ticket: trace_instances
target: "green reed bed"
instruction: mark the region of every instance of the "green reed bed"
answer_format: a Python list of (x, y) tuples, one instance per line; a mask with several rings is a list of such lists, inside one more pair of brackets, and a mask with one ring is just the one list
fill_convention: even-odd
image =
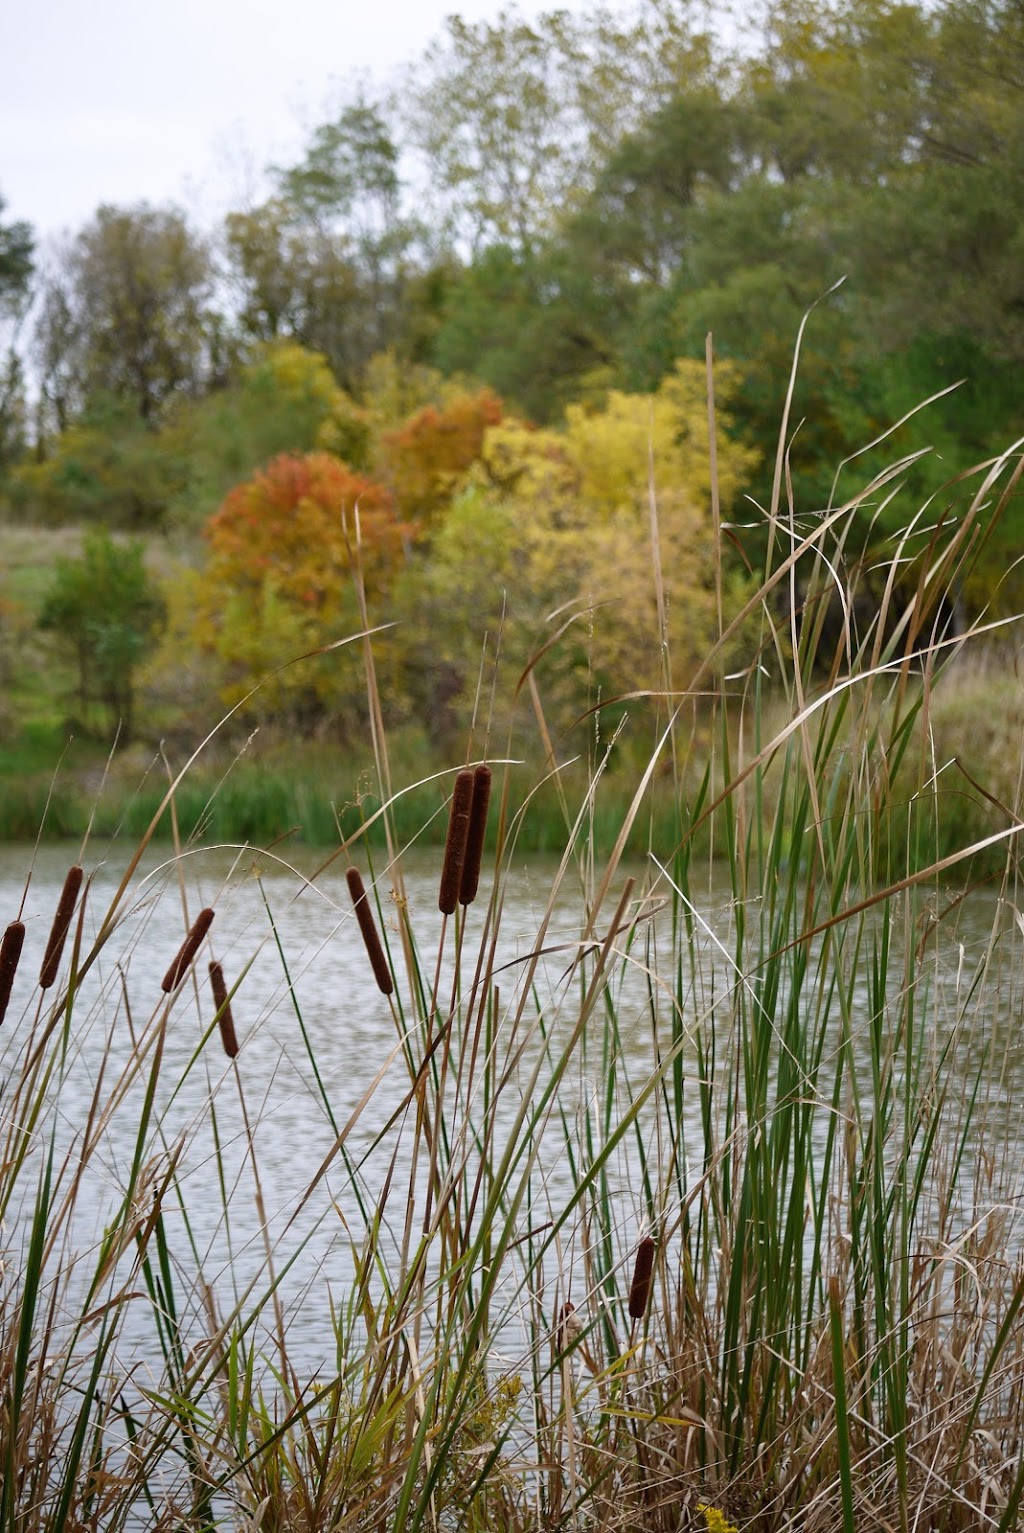
[[(335, 930), (316, 961), (328, 964), (343, 935), (358, 944), (336, 984), (336, 1028), (355, 1042), (340, 1064), (310, 1019), (286, 934), (291, 917), (260, 884), (260, 924), (233, 935), (229, 879), (201, 911), (189, 881), (188, 768), (144, 826), (117, 885), (99, 894), (86, 842), (57, 913), (50, 953), (30, 969), (32, 882), (0, 948), (0, 993), (9, 997), (0, 1034), (0, 1215), (5, 1233), (0, 1311), (0, 1529), (42, 1529), (717, 1529), (1013, 1529), (1024, 1489), (1024, 1277), (1020, 1201), (1024, 1141), (1017, 1103), (1022, 932), (1017, 877), (1018, 802), (998, 804), (983, 846), (940, 847), (928, 713), (941, 677), (984, 632), (950, 638), (935, 618), (984, 514), (993, 516), (1021, 470), (1012, 457), (991, 467), (958, 530), (896, 554), (920, 572), (909, 603), (891, 596), (866, 634), (845, 633), (832, 669), (810, 615), (799, 630), (775, 599), (796, 568), (824, 581), (856, 501), (802, 529), (779, 519), (764, 582), (738, 620), (759, 662), (726, 684), (719, 648), (688, 687), (715, 693), (712, 760), (689, 792), (693, 705), (683, 692), (650, 700), (656, 738), (603, 853), (594, 841), (607, 779), (602, 762), (558, 803), (567, 827), (529, 938), (509, 948), (504, 925), (532, 809), (509, 748), (451, 771), (435, 895), (409, 894), (407, 826), (398, 813), (369, 636), (364, 646), (379, 811), (375, 805), (299, 887), (297, 901), (334, 900)], [(286, 1166), (274, 1163), (271, 1102), (284, 1039), (306, 1095)], [(962, 936), (964, 874), (999, 847), (1002, 869), (984, 940)], [(147, 932), (164, 956), (151, 981), (132, 978)], [(167, 823), (177, 837), (159, 877), (150, 868), (153, 835)]]

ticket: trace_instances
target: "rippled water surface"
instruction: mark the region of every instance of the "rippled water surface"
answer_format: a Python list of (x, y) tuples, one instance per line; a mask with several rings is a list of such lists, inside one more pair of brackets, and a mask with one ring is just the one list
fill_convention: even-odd
[[(151, 854), (134, 876), (114, 931), (82, 983), (67, 1025), (64, 1057), (46, 1089), (48, 1109), (35, 1130), (42, 1137), (53, 1123), (69, 1181), (86, 1133), (101, 1128), (99, 1148), (82, 1179), (66, 1249), (92, 1250), (128, 1185), (165, 1003), (159, 984), (189, 922), (204, 904), (216, 910), (209, 944), (167, 1015), (146, 1156), (154, 1186), (175, 1157), (187, 1225), (174, 1191), (164, 1203), (183, 1307), (200, 1333), (209, 1327), (196, 1278), (201, 1273), (220, 1312), (265, 1280), (266, 1245), (283, 1280), (290, 1333), (313, 1371), (327, 1360), (324, 1290), (342, 1292), (352, 1275), (353, 1251), (393, 1160), (407, 1180), (409, 1076), (398, 1046), (401, 1024), (375, 986), (352, 915), (341, 859), (321, 872), (322, 856), (292, 853), (293, 859), (216, 850), (173, 859)], [(1020, 938), (1012, 909), (979, 895), (948, 917), (922, 999), (935, 1021), (925, 1042), (953, 1099), (950, 1134), (955, 1136), (959, 1104), (978, 1082), (1006, 1160), (1021, 1147)], [(738, 983), (755, 986), (757, 975), (737, 975), (730, 956), (734, 919), (727, 892), (712, 885), (697, 917), (694, 972), (676, 984), (664, 911), (645, 922), (613, 980), (625, 1072), (638, 1090), (672, 1035), (672, 1013), (689, 1028)], [(26, 949), (0, 1044), (6, 1108), (12, 1082), (46, 1023), (35, 980), (65, 870), (76, 853), (50, 846), (39, 851), (26, 893), (31, 848), (0, 848), (0, 925), (22, 912), (27, 928)], [(531, 858), (513, 869), (505, 894), (495, 961), (495, 1075), (510, 1065), (501, 1045), (528, 955), (536, 948), (557, 863)], [(548, 1204), (522, 1213), (524, 1233), (572, 1191), (566, 1154), (582, 1104), (602, 1099), (601, 1008), (596, 1009), (593, 1044), (580, 1049), (553, 1105), (551, 1131), (538, 1146), (534, 1181)], [(542, 936), (544, 952), (527, 1003), (556, 1043), (570, 1028), (581, 979), (571, 972), (580, 934), (580, 902), (567, 885)], [(405, 895), (420, 954), (420, 984), (431, 989), (440, 920), (437, 908), (438, 853), (404, 858)], [(627, 1137), (609, 1160), (607, 1192), (628, 1250), (644, 1217), (635, 1140)], [(87, 859), (88, 888), (80, 952), (90, 952), (125, 866), (124, 856), (97, 865)], [(211, 1028), (214, 1010), (205, 975), (210, 955), (225, 966), (241, 1049), (235, 1066), (227, 1061)], [(542, 1040), (534, 1034), (502, 1098), (496, 1134), (511, 1135)], [(461, 984), (471, 988), (486, 908), (486, 885), (465, 929)], [(407, 996), (410, 983), (400, 953), (399, 914), (386, 876), (379, 881), (388, 939)], [(6, 1260), (16, 1265), (27, 1246), (27, 1221), (16, 1199), (7, 1210)], [(1005, 979), (975, 995), (972, 979), (994, 940)], [(860, 1048), (871, 1020), (867, 985), (855, 991), (854, 1031)], [(404, 1200), (389, 1204), (382, 1238), (400, 1244)], [(684, 1097), (694, 1145), (700, 1144), (700, 1093), (690, 1088)], [(438, 988), (444, 1007), (453, 983), (451, 930)], [(138, 1052), (145, 1062), (121, 1098), (116, 1087)], [(942, 900), (901, 938), (916, 942)], [(688, 1081), (697, 1073), (694, 1053), (683, 1054)], [(466, 1174), (479, 1162), (468, 1146)]]

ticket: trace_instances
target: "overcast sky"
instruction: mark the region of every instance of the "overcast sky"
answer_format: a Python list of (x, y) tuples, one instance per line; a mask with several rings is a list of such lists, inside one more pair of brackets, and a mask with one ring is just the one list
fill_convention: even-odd
[[(126, 0), (0, 0), (0, 46), (4, 58), (0, 96), (0, 194), (7, 203), (4, 218), (28, 219), (42, 235), (81, 225), (102, 202), (176, 201), (207, 222), (258, 190), (255, 179), (268, 162), (296, 157), (304, 139), (303, 128), (319, 121), (354, 75), (389, 80), (424, 50), (452, 10), (469, 19), (496, 18), (500, 0)], [(546, 9), (584, 10), (585, 0), (520, 0), (519, 11), (532, 16)]]

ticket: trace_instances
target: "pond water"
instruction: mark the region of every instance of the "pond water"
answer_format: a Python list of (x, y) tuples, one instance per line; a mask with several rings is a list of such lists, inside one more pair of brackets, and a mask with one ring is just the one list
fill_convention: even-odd
[[(374, 1207), (394, 1157), (396, 1186), (408, 1177), (409, 1078), (392, 1009), (375, 985), (352, 912), (343, 862), (309, 852), (270, 854), (219, 848), (173, 856), (152, 852), (134, 876), (113, 931), (83, 981), (68, 1024), (63, 1057), (46, 1089), (47, 1110), (34, 1129), (42, 1146), (51, 1130), (63, 1164), (62, 1186), (73, 1184), (86, 1130), (102, 1119), (102, 1135), (80, 1179), (62, 1247), (66, 1261), (95, 1249), (128, 1184), (158, 1038), (163, 1051), (145, 1154), (154, 1180), (176, 1155), (181, 1208), (171, 1196), (164, 1206), (185, 1327), (199, 1336), (210, 1332), (199, 1273), (221, 1314), (265, 1282), (266, 1244), (274, 1251), (292, 1346), (311, 1373), (331, 1364), (325, 1294), (345, 1295), (364, 1226), (363, 1207)], [(978, 894), (942, 922), (942, 947), (930, 972), (931, 1047), (951, 1092), (950, 1134), (984, 1055), (983, 1105), (1003, 1147), (1004, 1197), (1018, 1195), (1024, 1060), (1020, 1039), (1020, 937), (1013, 908)], [(506, 1026), (539, 939), (546, 951), (531, 976), (530, 1004), (556, 1039), (569, 1028), (581, 981), (571, 973), (580, 935), (580, 899), (567, 884), (539, 938), (557, 863), (532, 857), (510, 868), (494, 958), (497, 1027)], [(0, 1132), (6, 1140), (13, 1083), (46, 1023), (36, 980), (62, 881), (78, 851), (44, 846), (34, 857), (30, 847), (0, 847), (0, 928), (21, 912), (27, 928), (26, 946), (0, 1044)], [(623, 1076), (638, 1090), (671, 1033), (674, 975), (657, 972), (669, 944), (655, 911), (614, 980)], [(544, 1222), (571, 1192), (566, 1143), (584, 1153), (588, 1114), (606, 1090), (600, 1048), (582, 1046), (562, 1084), (548, 1134), (537, 1150), (535, 1183), (545, 1204), (522, 1212), (523, 1233)], [(697, 927), (698, 970), (683, 987), (687, 1026), (712, 1009), (739, 980), (730, 957), (734, 917), (728, 889), (712, 877)], [(439, 852), (403, 856), (404, 900), (416, 934), (424, 987), (430, 988), (441, 921), (437, 906)], [(626, 1137), (607, 1161), (607, 1189), (625, 1259), (646, 1223), (634, 1141)], [(88, 854), (82, 953), (90, 951), (126, 864), (123, 853), (102, 859)], [(205, 904), (217, 912), (194, 975), (168, 1007), (159, 985), (189, 922)], [(232, 1065), (219, 1048), (205, 968), (211, 955), (225, 966), (241, 1052)], [(502, 1097), (495, 1121), (497, 1137), (513, 1134), (541, 1042), (535, 1035)], [(994, 931), (1005, 975), (986, 991), (984, 1026), (968, 1025), (977, 966), (992, 952)], [(471, 985), (489, 894), (485, 881), (464, 932), (462, 986)], [(15, 1273), (27, 1249), (28, 1224), (16, 1197), (6, 1210), (5, 1259)], [(379, 882), (388, 938), (400, 974), (400, 913), (385, 872)], [(384, 1219), (384, 1240), (401, 1243), (405, 1198), (396, 1195)], [(692, 1087), (683, 1094), (688, 1133), (700, 1144), (700, 1096)], [(867, 986), (855, 993), (854, 1031), (860, 1047), (870, 1019)], [(447, 998), (453, 982), (451, 930), (438, 994)], [(345, 1149), (306, 1198), (346, 1124)], [(143, 1357), (154, 1341), (141, 1320), (135, 1343)], [(689, 1081), (697, 1074), (696, 1055), (687, 1047), (683, 1065)], [(492, 1081), (507, 1068), (499, 1038)], [(616, 899), (614, 891), (598, 926), (604, 932)], [(22, 1195), (34, 1196), (34, 1176), (22, 1178)]]

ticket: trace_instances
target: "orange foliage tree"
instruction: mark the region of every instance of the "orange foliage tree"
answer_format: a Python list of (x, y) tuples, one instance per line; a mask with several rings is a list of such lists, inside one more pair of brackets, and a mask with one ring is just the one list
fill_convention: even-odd
[(381, 453), (384, 469), (403, 515), (428, 520), (449, 503), (472, 466), (480, 459), (486, 431), (502, 422), (502, 400), (486, 387), (477, 392), (459, 394), (443, 407), (428, 406), (414, 413), (400, 429), (382, 435)]
[[(204, 529), (211, 554), (203, 577), (201, 642), (218, 656), (226, 670), (225, 700), (236, 701), (260, 678), (294, 657), (356, 630), (359, 624), (351, 564), (358, 520), (361, 565), (368, 590), (374, 595), (386, 587), (400, 555), (404, 530), (396, 517), (391, 493), (382, 485), (353, 471), (330, 453), (282, 455), (231, 492)], [(315, 664), (286, 671), (261, 688), (262, 706), (276, 712), (287, 709), (313, 719), (344, 692), (336, 659), (330, 655)]]

